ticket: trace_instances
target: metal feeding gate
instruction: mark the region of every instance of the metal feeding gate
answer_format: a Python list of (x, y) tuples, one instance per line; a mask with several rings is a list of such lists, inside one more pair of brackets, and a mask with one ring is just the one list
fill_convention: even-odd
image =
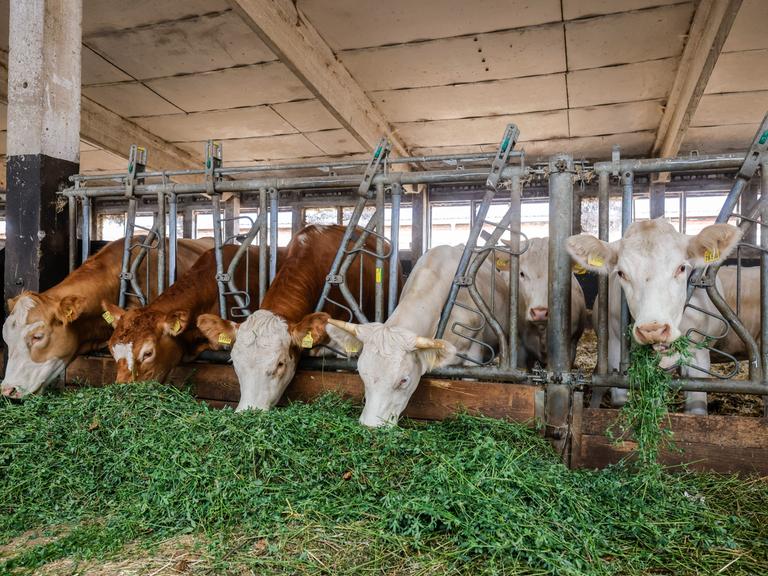
[[(590, 164), (563, 153), (552, 156), (547, 164), (526, 165), (523, 151), (514, 150), (520, 133), (515, 125), (506, 126), (496, 153), (390, 158), (388, 142), (382, 138), (368, 161), (237, 167), (224, 167), (220, 143), (208, 141), (202, 170), (146, 171), (146, 156), (134, 147), (127, 174), (73, 177), (74, 186), (63, 192), (70, 202), (70, 214), (77, 214), (77, 202), (82, 203), (83, 235), (88, 234), (93, 199), (122, 198), (128, 202), (128, 233), (135, 229), (136, 203), (144, 198), (157, 199), (156, 219), (139, 246), (125, 242), (126, 263), (132, 251), (139, 251), (137, 258), (157, 247), (158, 292), (164, 287), (165, 208), (171, 215), (168, 238), (169, 284), (175, 277), (175, 263), (177, 198), (187, 195), (210, 200), (216, 249), (216, 277), (221, 315), (236, 318), (249, 314), (255, 307), (248, 299), (249, 287), (233, 283), (235, 266), (248, 265), (247, 249), (255, 240), (261, 248), (259, 258), (261, 300), (276, 272), (278, 193), (291, 190), (298, 197), (315, 190), (356, 190), (354, 209), (316, 307), (320, 311), (336, 286), (344, 300), (335, 303), (348, 311), (348, 321), (367, 322), (358, 297), (345, 285), (345, 275), (357, 256), (376, 259), (376, 321), (383, 322), (397, 303), (400, 207), (408, 185), (459, 184), (486, 185), (479, 208), (472, 216), (472, 226), (435, 334), (438, 338), (448, 330), (470, 340), (486, 325), (498, 336), (498, 351), (488, 346), (486, 358), (472, 365), (444, 367), (427, 374), (415, 394), (410, 416), (431, 418), (447, 416), (457, 403), (496, 417), (543, 421), (544, 433), (571, 465), (603, 464), (616, 458), (616, 450), (605, 443), (604, 430), (614, 411), (583, 408), (583, 386), (628, 388), (626, 373), (629, 357), (629, 339), (623, 340), (619, 373), (608, 372), (608, 278), (602, 275), (598, 281), (597, 368), (591, 377), (572, 371), (570, 337), (572, 264), (564, 243), (572, 233), (574, 209), (574, 181), (586, 185), (597, 179), (599, 239), (608, 241), (611, 177), (621, 182), (622, 232), (631, 224), (635, 176), (661, 173), (690, 174), (739, 170), (717, 219), (720, 223), (736, 217), (741, 228), (763, 227), (768, 210), (763, 198), (735, 213), (739, 199), (760, 165), (764, 194), (768, 187), (768, 117), (746, 155), (726, 154), (683, 158), (626, 160), (615, 149), (612, 160)], [(527, 238), (521, 232), (521, 198), (524, 187), (546, 182), (549, 198), (549, 276), (547, 340), (548, 366), (529, 372), (518, 367), (519, 256), (528, 248)], [(719, 312), (724, 329), (721, 334), (687, 334), (693, 338), (722, 337), (730, 328), (745, 342), (750, 370), (748, 382), (695, 378), (674, 379), (674, 388), (686, 391), (732, 392), (768, 395), (768, 336), (756, 343), (721, 296), (714, 281), (719, 266), (711, 266), (691, 276), (689, 290), (706, 290)], [(509, 257), (508, 317), (500, 318), (494, 302), (485, 302), (474, 284), (477, 272), (490, 255), (495, 261), (497, 251)], [(258, 194), (258, 216), (243, 235), (221, 233), (233, 218), (222, 215), (222, 203), (228, 195)], [(302, 359), (302, 370), (324, 370), (322, 378), (347, 378), (343, 372), (356, 369), (355, 359), (327, 357)], [(768, 232), (761, 235), (759, 245), (745, 241), (744, 246), (760, 251), (762, 335), (768, 334)], [(766, 420), (727, 416), (748, 432), (734, 433), (733, 455), (751, 437), (768, 438)], [(466, 289), (478, 320), (474, 325), (450, 323), (451, 312), (461, 291)], [(123, 263), (121, 294), (142, 294), (133, 282), (136, 267)], [(296, 168), (325, 168), (328, 176), (281, 177), (272, 173)], [(295, 390), (318, 393), (316, 376), (303, 377), (300, 370), (294, 382)], [(509, 200), (506, 212), (499, 222), (488, 222), (489, 206), (500, 199)], [(223, 245), (241, 242), (231, 265), (224, 268)], [(441, 167), (408, 172), (392, 170), (398, 163), (419, 167), (437, 164)], [(210, 366), (218, 382), (234, 376), (229, 368)], [(174, 176), (198, 175), (201, 183), (172, 182)], [(384, 236), (387, 200), (391, 218), (391, 234)], [(361, 217), (369, 205), (376, 209), (366, 224)], [(360, 167), (360, 174), (338, 174), (342, 169)], [(674, 427), (690, 417), (672, 414)], [(627, 327), (631, 319), (623, 305), (622, 326)], [(768, 458), (760, 451), (761, 466), (768, 471)], [(94, 184), (95, 179), (116, 181), (117, 185)], [(369, 238), (375, 238), (376, 250), (365, 248)], [(232, 297), (236, 307), (227, 311), (226, 297)], [(196, 377), (205, 379), (205, 367), (199, 368)], [(390, 275), (384, 279), (383, 270), (388, 260)], [(389, 286), (389, 299), (384, 301), (384, 284)], [(74, 238), (77, 224), (71, 218), (71, 233)], [(712, 428), (703, 442), (719, 433)], [(719, 415), (700, 420), (714, 423)], [(739, 456), (742, 466), (749, 456)]]

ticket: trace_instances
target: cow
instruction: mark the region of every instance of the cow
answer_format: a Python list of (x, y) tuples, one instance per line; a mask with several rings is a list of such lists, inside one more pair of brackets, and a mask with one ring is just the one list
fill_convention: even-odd
[[(760, 267), (743, 267), (741, 271), (740, 288), (740, 304), (739, 317), (747, 330), (758, 343), (760, 342), (761, 319), (760, 314), (761, 305), (760, 296)], [(721, 284), (721, 293), (733, 311), (737, 311), (737, 268), (733, 266), (722, 266), (717, 274)], [(715, 348), (740, 358), (746, 358), (746, 350), (744, 344), (732, 328), (726, 336), (718, 341)], [(721, 322), (721, 328), (717, 333), (722, 333), (724, 327)]]
[[(544, 238), (532, 238), (527, 241), (527, 248), (519, 257), (518, 328), (519, 339), (518, 356), (518, 367), (531, 369), (537, 363), (547, 366), (547, 336), (549, 279), (548, 270), (549, 238)], [(577, 344), (584, 331), (586, 323), (586, 307), (584, 293), (576, 278), (572, 274), (571, 291), (571, 325), (570, 330), (571, 348), (571, 364), (575, 360)], [(509, 269), (509, 254), (501, 254), (496, 259), (496, 268), (503, 271)], [(526, 243), (521, 243), (521, 248), (526, 248)]]
[[(329, 319), (328, 333), (346, 349), (362, 349), (358, 361), (358, 371), (364, 383), (365, 403), (360, 419), (361, 424), (371, 427), (395, 425), (423, 375), (432, 368), (460, 363), (471, 365), (490, 360), (488, 346), (497, 347), (497, 336), (486, 322), (479, 322), (476, 307), (467, 290), (461, 290), (451, 314), (444, 339), (434, 339), (441, 312), (452, 285), (456, 268), (464, 250), (463, 246), (438, 246), (429, 250), (417, 261), (404, 287), (399, 304), (386, 323), (356, 324)], [(477, 272), (475, 284), (486, 304), (495, 303), (494, 315), (506, 331), (508, 318), (508, 286), (500, 273), (495, 270), (489, 258)], [(456, 324), (481, 327), (479, 333), (460, 329), (461, 333), (471, 336), (472, 340), (455, 334), (450, 328)]]
[[(152, 380), (164, 382), (173, 368), (184, 359), (191, 359), (209, 347), (208, 341), (197, 328), (196, 321), (198, 316), (205, 313), (218, 313), (219, 300), (216, 273), (215, 250), (209, 250), (202, 255), (187, 272), (176, 281), (171, 287), (145, 307), (125, 310), (108, 301), (102, 302), (102, 308), (112, 316), (114, 331), (108, 342), (109, 349), (117, 363), (117, 382), (145, 381)], [(250, 302), (258, 303), (259, 282), (258, 247), (250, 247), (248, 251), (249, 267), (244, 260), (235, 270), (234, 280), (239, 289), (244, 290), (247, 285)], [(224, 268), (227, 269), (240, 246), (234, 245), (224, 245), (222, 252)], [(228, 308), (236, 303), (230, 295), (227, 299)], [(277, 253), (281, 256), (284, 251), (281, 247)]]
[[(102, 347), (111, 334), (111, 328), (102, 316), (101, 301), (116, 301), (118, 297), (123, 253), (123, 239), (110, 243), (88, 259), (61, 282), (48, 290), (40, 293), (26, 291), (8, 301), (9, 314), (3, 325), (3, 337), (8, 347), (8, 362), (1, 390), (5, 397), (20, 398), (41, 391), (60, 376), (75, 356)], [(212, 247), (213, 239), (187, 240), (179, 239), (177, 251), (177, 271), (184, 273), (204, 251)], [(147, 263), (146, 258), (138, 270), (138, 280), (143, 286), (146, 279)], [(156, 289), (153, 284), (149, 298), (155, 295)]]
[[(332, 288), (323, 312), (313, 313), (345, 231), (345, 227), (336, 225), (309, 225), (296, 234), (288, 245), (288, 252), (259, 309), (241, 324), (225, 320), (215, 315), (201, 315), (197, 321), (198, 328), (208, 337), (213, 349), (220, 349), (231, 344), (231, 358), (240, 383), (241, 396), (237, 407), (238, 411), (254, 408), (267, 410), (275, 405), (295, 373), (301, 351), (329, 341), (325, 328), (329, 316), (347, 316), (346, 310), (330, 301), (345, 302), (337, 286)], [(347, 272), (345, 281), (352, 294), (359, 294), (361, 282), (363, 286), (362, 310), (369, 318), (375, 313), (375, 280), (387, 279), (388, 265), (378, 272), (373, 258), (364, 258), (361, 272), (358, 254)], [(376, 241), (370, 236), (364, 246), (369, 251), (375, 251)], [(385, 280), (384, 289), (386, 302), (387, 284)], [(354, 234), (359, 234), (363, 231), (358, 227)]]
[[(695, 290), (690, 303), (709, 312), (702, 313), (686, 305), (689, 272), (693, 269), (720, 262), (734, 250), (742, 234), (737, 227), (726, 224), (717, 224), (706, 227), (698, 235), (690, 237), (680, 233), (666, 220), (660, 219), (634, 222), (621, 240), (609, 244), (590, 235), (583, 234), (569, 237), (565, 246), (575, 262), (588, 270), (609, 275), (609, 367), (618, 370), (620, 361), (620, 286), (625, 294), (630, 313), (634, 321), (630, 335), (637, 343), (651, 345), (661, 352), (667, 351), (671, 343), (693, 327), (706, 334), (722, 333), (722, 322), (711, 314), (717, 314), (715, 307), (702, 290)], [(701, 415), (707, 412), (706, 393), (691, 392), (686, 394), (686, 412)], [(707, 369), (710, 365), (709, 350), (691, 345), (692, 364)], [(620, 405), (626, 400), (626, 391), (613, 389), (612, 393), (614, 404)], [(703, 376), (702, 372), (690, 366), (682, 366), (683, 375)], [(662, 358), (662, 366), (671, 366), (676, 360), (675, 356), (667, 355)], [(600, 401), (593, 399), (593, 406)]]

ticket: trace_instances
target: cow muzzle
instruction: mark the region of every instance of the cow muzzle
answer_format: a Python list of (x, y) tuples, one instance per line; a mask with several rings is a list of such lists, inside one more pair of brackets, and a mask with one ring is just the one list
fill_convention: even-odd
[(639, 344), (662, 345), (666, 345), (671, 343), (671, 338), (672, 330), (668, 323), (651, 322), (635, 326), (633, 333), (635, 339)]
[(0, 389), (0, 393), (5, 397), (12, 399), (19, 399), (23, 397), (21, 390), (14, 386), (2, 386)]
[(529, 309), (529, 314), (531, 321), (536, 322), (544, 322), (548, 320), (548, 308), (544, 307), (537, 307)]

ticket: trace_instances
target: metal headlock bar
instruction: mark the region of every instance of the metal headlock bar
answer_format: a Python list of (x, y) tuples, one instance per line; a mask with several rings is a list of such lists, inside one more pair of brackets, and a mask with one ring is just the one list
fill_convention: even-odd
[[(334, 259), (315, 310), (320, 312), (328, 301), (348, 310), (350, 322), (354, 319), (363, 324), (369, 321), (362, 310), (362, 301), (356, 299), (346, 284), (346, 273), (357, 255), (360, 254), (360, 269), (362, 274), (363, 259), (366, 254), (376, 259), (375, 295), (375, 322), (383, 322), (384, 318), (383, 264), (384, 260), (393, 258), (396, 265), (397, 254), (393, 249), (394, 244), (390, 241), (390, 251), (385, 253), (384, 242), (388, 240), (384, 235), (385, 188), (383, 183), (377, 183), (373, 193), (374, 178), (382, 167), (386, 168), (391, 145), (386, 138), (381, 138), (365, 170), (357, 192), (358, 198)], [(366, 205), (374, 198), (376, 210), (363, 230), (358, 235), (357, 228)], [(334, 302), (328, 297), (333, 286), (338, 287), (346, 303)], [(376, 252), (365, 249), (365, 243), (372, 233), (376, 239)], [(397, 266), (390, 266), (388, 284), (391, 288), (393, 275), (397, 287)], [(390, 304), (394, 303), (390, 290)], [(354, 241), (353, 247), (348, 248), (351, 241)], [(397, 201), (399, 209), (399, 192)]]
[[(512, 233), (513, 237), (519, 230), (519, 177), (513, 190), (510, 207), (501, 222), (494, 224), (494, 231), (479, 250), (477, 244), (487, 220), (488, 211), (496, 195), (501, 177), (519, 136), (519, 128), (513, 124), (508, 124), (503, 135), (486, 180), (486, 191), (473, 222), (470, 233), (459, 261), (448, 297), (443, 307), (436, 332), (436, 338), (442, 338), (445, 332), (459, 293), (462, 288), (467, 288), (471, 298), (477, 308), (476, 312), (483, 321), (477, 328), (456, 322), (450, 328), (455, 335), (477, 343), (479, 339), (469, 335), (468, 330), (475, 335), (487, 325), (491, 327), (499, 343), (499, 358), (502, 366), (511, 367), (510, 343), (501, 324), (495, 316), (492, 309), (483, 299), (475, 283), (476, 274), (492, 250), (494, 250), (503, 233), (509, 231), (513, 216), (518, 220), (517, 230)], [(479, 362), (464, 355), (460, 355), (463, 359), (482, 365), (487, 365), (494, 361), (495, 352), (489, 345), (482, 344), (490, 353), (490, 357), (485, 361)], [(509, 334), (516, 333), (516, 327), (508, 329)], [(517, 278), (510, 278), (510, 283), (517, 282)], [(517, 260), (517, 253), (510, 260)], [(515, 300), (514, 304), (515, 310), (517, 305)]]
[[(136, 224), (137, 200), (135, 193), (136, 186), (143, 184), (143, 178), (137, 175), (146, 171), (147, 157), (147, 150), (137, 145), (132, 145), (129, 152), (129, 159), (127, 173), (125, 177), (125, 193), (128, 203), (125, 226), (125, 233), (120, 281), (119, 306), (125, 307), (128, 297), (133, 296), (137, 298), (141, 306), (146, 306), (147, 298), (138, 281), (137, 271), (140, 265), (154, 247), (162, 249), (163, 255), (165, 251), (164, 240), (159, 234), (164, 234), (164, 223), (160, 227), (159, 206), (151, 229)], [(164, 274), (164, 261), (161, 261), (162, 267), (158, 267), (158, 293), (162, 291)], [(146, 279), (146, 291), (150, 294), (150, 263), (148, 260)], [(135, 233), (137, 228), (146, 232), (140, 241), (134, 242)], [(138, 250), (135, 257), (131, 259), (134, 250)]]

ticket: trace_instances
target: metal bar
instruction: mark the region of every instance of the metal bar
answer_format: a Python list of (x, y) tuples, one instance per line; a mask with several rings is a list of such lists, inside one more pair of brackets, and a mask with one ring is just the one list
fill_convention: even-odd
[[(675, 379), (670, 382), (670, 388), (690, 392), (710, 392), (740, 394), (768, 395), (768, 383), (760, 381), (723, 380), (703, 378), (698, 379), (692, 378)], [(626, 389), (631, 388), (628, 379), (616, 374), (606, 376), (594, 375), (592, 381), (592, 386), (603, 386)]]
[(268, 240), (268, 190), (262, 189), (260, 193), (259, 220), (259, 306), (260, 306), (266, 294), (269, 282), (268, 259), (269, 256), (267, 248)]
[(392, 185), (391, 194), (390, 238), (391, 252), (389, 262), (387, 317), (391, 316), (395, 309), (397, 304), (399, 281), (399, 236), (401, 199), (402, 189), (399, 184)]
[(82, 238), (81, 255), (82, 256), (81, 261), (85, 262), (88, 258), (90, 254), (91, 215), (92, 200), (89, 198), (82, 198), (82, 229), (81, 234)]
[[(745, 159), (745, 154), (720, 154), (716, 155), (704, 155), (674, 158), (636, 159), (620, 160), (619, 165), (619, 171), (623, 172), (630, 171), (636, 174), (641, 174), (661, 172), (676, 172), (709, 169), (726, 169), (739, 168)], [(595, 172), (606, 171), (611, 172), (614, 168), (614, 163), (611, 161), (595, 162), (593, 168)]]
[(219, 312), (221, 317), (225, 319), (228, 317), (226, 308), (227, 276), (224, 271), (223, 258), (223, 245), (221, 215), (221, 199), (220, 194), (214, 193), (211, 198), (212, 202), (212, 219), (215, 249), (216, 276), (219, 289)]
[[(597, 354), (597, 374), (604, 375), (608, 373), (609, 318), (609, 282), (608, 275), (603, 275), (598, 276), (598, 308), (596, 332), (598, 341)], [(602, 170), (599, 174), (598, 217), (598, 229), (599, 239), (605, 242), (609, 242), (610, 208), (610, 173)]]
[[(236, 308), (231, 311), (231, 317), (242, 317), (250, 315), (250, 287), (248, 283), (248, 277), (247, 268), (249, 264), (249, 249), (254, 239), (261, 229), (263, 223), (260, 215), (255, 222), (249, 228), (248, 232), (230, 261), (225, 276), (228, 288), (224, 295), (230, 295), (235, 299)], [(246, 261), (246, 285), (243, 290), (235, 284), (235, 272), (241, 260), (245, 255)]]
[(130, 265), (131, 246), (135, 230), (136, 204), (137, 201), (135, 197), (128, 198), (128, 206), (126, 214), (126, 221), (121, 274), (121, 284), (119, 298), (119, 306), (124, 308), (126, 304), (127, 294), (130, 283), (130, 273), (129, 269)]
[(464, 250), (457, 266), (450, 292), (442, 310), (436, 333), (436, 338), (442, 338), (444, 333), (460, 288), (466, 283), (465, 278), (468, 267), (482, 229), (487, 218), (487, 214), (496, 192), (496, 187), (502, 175), (511, 151), (517, 142), (519, 131), (515, 125), (509, 124), (506, 129), (486, 180), (486, 191), (476, 214), (472, 213), (474, 219)]
[(687, 195), (685, 190), (682, 190), (680, 197), (680, 211), (679, 209), (680, 217), (680, 232), (685, 235), (687, 231)]
[[(760, 352), (763, 382), (768, 385), (768, 229), (760, 227), (760, 246), (764, 249), (760, 256), (761, 301), (761, 333)], [(768, 223), (768, 159), (764, 159), (761, 165), (761, 194), (762, 208), (760, 213), (762, 222)], [(768, 417), (768, 395), (763, 395), (764, 417)]]
[(171, 194), (169, 197), (169, 255), (168, 282), (169, 286), (175, 283), (176, 279), (177, 257), (177, 244), (178, 240), (177, 233), (178, 206), (176, 194)]
[(70, 274), (76, 267), (77, 263), (77, 198), (71, 195), (68, 199), (68, 233), (69, 237), (68, 254), (68, 266)]
[(510, 223), (509, 227), (510, 233), (510, 254), (508, 284), (509, 282), (508, 311), (509, 316), (508, 323), (508, 354), (506, 366), (502, 366), (507, 369), (516, 369), (518, 362), (518, 349), (519, 343), (518, 320), (519, 278), (519, 265), (521, 218), (521, 204), (522, 186), (519, 175), (511, 177), (510, 185)]
[(653, 219), (665, 216), (665, 198), (666, 186), (665, 182), (655, 182), (649, 181), (649, 204), (650, 218)]
[[(375, 265), (376, 269), (375, 274), (375, 321), (379, 323), (384, 322), (384, 282), (383, 273), (384, 261), (381, 256), (384, 249), (384, 244), (383, 240), (385, 221), (384, 186), (381, 182), (376, 185), (376, 211), (374, 217), (376, 220), (376, 249), (377, 255)], [(391, 254), (396, 257), (396, 254)]]
[(571, 389), (564, 381), (564, 377), (570, 370), (571, 283), (572, 277), (570, 258), (564, 247), (571, 230), (573, 199), (572, 157), (564, 153), (550, 157), (549, 196), (549, 252), (548, 275), (549, 280), (548, 301), (549, 315), (547, 327), (548, 364), (553, 376), (547, 381), (545, 411), (546, 429), (545, 434), (553, 443), (558, 452), (565, 455), (567, 451)]
[(164, 291), (165, 287), (166, 257), (166, 222), (165, 195), (158, 192), (157, 203), (157, 211), (155, 214), (156, 222), (155, 229), (157, 230), (158, 244), (157, 281), (157, 294), (159, 295)]
[(279, 208), (278, 204), (279, 198), (279, 194), (277, 190), (269, 189), (270, 208), (269, 231), (270, 240), (269, 245), (269, 284), (271, 284), (276, 274), (277, 268), (278, 237), (279, 229)]
[[(622, 238), (625, 235), (632, 222), (633, 206), (633, 192), (634, 174), (630, 171), (624, 171), (621, 176), (623, 188), (622, 189)], [(621, 298), (621, 343), (620, 370), (623, 375), (628, 370), (629, 362), (630, 336), (628, 333), (628, 328), (630, 321), (630, 315), (626, 299), (622, 289)]]

